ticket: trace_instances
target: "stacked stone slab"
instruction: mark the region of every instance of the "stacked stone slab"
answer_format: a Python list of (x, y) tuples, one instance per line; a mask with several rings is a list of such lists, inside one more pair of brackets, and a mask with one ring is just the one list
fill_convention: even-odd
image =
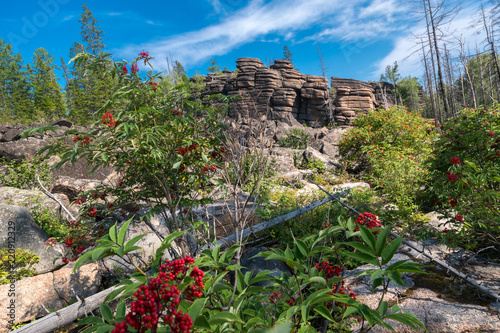
[(334, 118), (336, 123), (340, 125), (350, 125), (355, 118), (361, 114), (364, 114), (371, 110), (381, 106), (386, 108), (393, 105), (393, 86), (388, 83), (379, 83), (377, 82), (371, 83), (350, 79), (331, 77), (331, 86), (335, 92), (335, 113)]
[(292, 117), (312, 127), (319, 127), (327, 125), (330, 121), (327, 110), (329, 97), (327, 79), (316, 76), (302, 74), (294, 69), (293, 64), (286, 60), (276, 60), (273, 65), (268, 68), (257, 58), (239, 58), (237, 62), (237, 73), (231, 72), (224, 72), (218, 75), (209, 74), (206, 79), (206, 86), (204, 94), (221, 93), (227, 95), (238, 95), (242, 97), (236, 101), (232, 109), (232, 113), (236, 118), (247, 117), (254, 115), (264, 115), (273, 120), (284, 120)]

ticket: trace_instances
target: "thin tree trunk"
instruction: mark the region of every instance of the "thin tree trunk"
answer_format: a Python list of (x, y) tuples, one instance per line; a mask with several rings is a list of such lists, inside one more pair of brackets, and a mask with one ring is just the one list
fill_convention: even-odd
[(433, 89), (432, 80), (427, 63), (427, 59), (426, 58), (424, 45), (422, 45), (423, 59), (424, 61), (425, 71), (427, 79), (428, 87), (431, 100), (431, 103), (433, 111), (434, 119), (436, 127), (438, 126), (438, 114), (437, 109), (435, 103), (434, 93)]
[[(434, 86), (434, 82), (437, 88), (437, 81), (435, 65), (434, 59), (434, 55), (429, 26), (429, 22), (427, 14), (426, 4), (426, 0), (423, 0), (424, 8), (424, 12), (425, 16), (427, 33), (431, 59), (432, 69), (432, 76), (434, 80), (431, 86)], [(441, 123), (443, 122), (441, 109), (440, 108), (440, 103), (439, 98), (436, 98), (435, 100), (438, 113), (439, 120)]]
[(437, 36), (436, 31), (436, 27), (432, 11), (432, 6), (431, 8), (430, 0), (427, 1), (429, 8), (429, 16), (432, 30), (433, 40), (435, 48), (436, 54), (436, 61), (438, 69), (439, 89), (443, 102), (444, 108), (444, 112), (447, 116), (449, 113), (449, 109), (447, 97), (444, 86), (443, 77), (440, 60), (440, 56), (439, 52)]

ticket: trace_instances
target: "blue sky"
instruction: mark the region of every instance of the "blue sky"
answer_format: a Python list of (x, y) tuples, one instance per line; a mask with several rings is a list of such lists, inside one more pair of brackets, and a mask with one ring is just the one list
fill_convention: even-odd
[[(26, 62), (31, 61), (32, 53), (41, 46), (54, 56), (59, 66), (61, 55), (65, 62), (69, 61), (68, 55), (72, 42), (80, 40), (80, 25), (78, 21), (83, 3), (92, 11), (105, 35), (105, 44), (116, 60), (126, 59), (130, 60), (143, 50), (149, 51), (154, 60), (155, 69), (164, 70), (167, 65), (166, 58), (171, 57), (183, 64), (190, 76), (197, 72), (204, 75), (212, 57), (219, 66), (234, 70), (236, 65), (235, 60), (240, 57), (257, 57), (265, 63), (267, 58), (282, 58), (284, 44), (292, 51), (295, 67), (305, 74), (322, 75), (318, 53), (319, 44), (327, 70), (327, 77), (335, 76), (365, 80), (378, 80), (385, 67), (397, 60), (402, 75), (421, 76), (422, 68), (418, 56), (410, 55), (415, 51), (413, 35), (423, 32), (423, 22), (418, 20), (418, 7), (410, 1), (402, 0), (235, 0), (136, 1), (25, 0), (4, 2), (0, 16), (0, 38), (9, 42), (20, 52)], [(470, 45), (482, 41), (482, 37), (474, 34), (475, 30), (469, 28), (480, 1), (467, 0), (452, 24), (446, 28), (458, 39), (461, 35)]]

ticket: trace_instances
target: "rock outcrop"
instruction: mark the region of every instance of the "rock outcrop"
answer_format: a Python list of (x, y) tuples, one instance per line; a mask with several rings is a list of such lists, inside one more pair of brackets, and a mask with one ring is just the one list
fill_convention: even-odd
[(286, 60), (276, 60), (268, 69), (258, 58), (239, 58), (236, 62), (238, 67), (236, 72), (225, 71), (218, 75), (209, 73), (206, 78), (206, 86), (203, 95), (220, 94), (231, 96), (239, 95), (240, 99), (235, 101), (232, 110), (232, 115), (237, 119), (258, 115), (265, 115), (269, 119), (290, 123), (289, 119), (292, 117), (302, 123), (312, 127), (319, 127), (326, 126), (331, 120), (332, 111), (329, 107), (329, 88), (326, 78), (312, 75), (305, 75), (295, 70), (293, 64)]
[(334, 90), (334, 102), (336, 109), (334, 118), (336, 123), (340, 125), (350, 125), (355, 118), (360, 114), (366, 113), (370, 110), (379, 107), (387, 108), (394, 105), (393, 85), (389, 83), (371, 82), (366, 82), (350, 79), (331, 77), (331, 86)]

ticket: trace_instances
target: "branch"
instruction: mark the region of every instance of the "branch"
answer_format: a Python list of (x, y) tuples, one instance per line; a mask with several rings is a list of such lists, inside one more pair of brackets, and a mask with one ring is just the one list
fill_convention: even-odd
[(38, 174), (37, 176), (37, 180), (42, 189), (43, 192), (50, 198), (57, 202), (64, 211), (70, 216), (72, 220), (76, 220), (76, 219), (64, 205), (53, 195), (43, 186), (40, 180)]

